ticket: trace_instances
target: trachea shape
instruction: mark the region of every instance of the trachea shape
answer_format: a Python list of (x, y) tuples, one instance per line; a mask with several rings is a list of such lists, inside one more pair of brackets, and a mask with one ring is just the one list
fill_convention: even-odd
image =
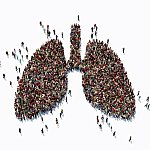
[(75, 70), (73, 69), (78, 70), (80, 70), (81, 64), (81, 57), (80, 53), (81, 41), (81, 31), (80, 26), (79, 24), (75, 24), (71, 26), (70, 41), (71, 45), (70, 46), (71, 50), (70, 55), (70, 59), (68, 61), (67, 66), (67, 70), (70, 71)]
[(15, 100), (15, 112), (16, 116), (19, 120), (32, 119), (36, 118), (37, 116), (50, 111), (52, 112), (62, 101), (67, 91), (67, 86), (68, 80), (67, 76), (68, 72), (73, 70), (73, 69), (81, 71), (83, 73), (82, 80), (82, 84), (84, 93), (86, 98), (92, 105), (94, 107), (101, 110), (101, 111), (110, 116), (122, 119), (129, 120), (135, 115), (135, 97), (133, 91), (126, 72), (119, 58), (106, 43), (101, 42), (97, 40), (89, 41), (86, 47), (86, 52), (84, 60), (81, 63), (80, 49), (81, 45), (81, 41), (80, 34), (81, 34), (80, 25), (75, 24), (71, 26), (71, 32), (70, 37), (71, 47), (70, 58), (66, 65), (66, 60), (64, 54), (64, 49), (61, 42), (58, 40), (52, 40), (41, 46), (41, 48), (36, 51), (27, 65), (24, 70), (22, 78), (18, 81), (19, 85), (17, 89), (17, 92)]
[(91, 103), (93, 107), (95, 107), (99, 109), (107, 115), (126, 120), (130, 120), (134, 116), (135, 112), (135, 98), (131, 85), (127, 76), (127, 72), (125, 72), (123, 65), (118, 57), (107, 44), (99, 41), (89, 41), (86, 47), (86, 53), (82, 66), (82, 72), (84, 73), (82, 77), (82, 83), (85, 95), (87, 100)]
[(22, 79), (19, 80), (19, 85), (17, 89), (17, 92), (15, 100), (15, 105), (14, 103), (16, 117), (20, 120), (33, 119), (37, 117), (37, 116), (48, 112), (49, 111), (53, 112), (52, 111), (61, 102), (67, 91), (67, 80), (68, 82), (66, 71), (66, 62), (64, 54), (64, 48), (62, 47), (62, 43), (58, 40), (52, 40), (43, 45), (42, 45), (40, 49), (36, 50), (36, 51), (27, 65), (24, 70), (23, 74)]

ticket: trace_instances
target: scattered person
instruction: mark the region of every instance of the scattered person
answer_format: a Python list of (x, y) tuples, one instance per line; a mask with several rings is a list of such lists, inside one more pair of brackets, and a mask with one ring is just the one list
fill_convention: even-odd
[(24, 47), (24, 42), (21, 42), (21, 47)]
[(125, 48), (123, 48), (123, 53), (124, 55)]
[(12, 81), (10, 81), (10, 86), (12, 86)]
[(139, 96), (140, 91), (139, 90), (137, 96)]
[(71, 97), (71, 90), (69, 90), (68, 95), (69, 93)]
[(108, 118), (106, 118), (106, 123), (108, 123)]
[(99, 122), (99, 117), (97, 115), (97, 125)]
[(107, 39), (107, 44), (109, 44), (109, 39)]
[(132, 144), (131, 137), (130, 135), (129, 142), (131, 142)]
[(8, 51), (6, 51), (7, 58), (9, 56)]
[(21, 56), (21, 49), (19, 49), (19, 52)]
[(63, 31), (62, 33), (62, 39), (63, 37)]
[(21, 128), (19, 128), (19, 132), (22, 136), (21, 129)]
[(117, 131), (113, 132), (113, 136), (116, 137), (116, 132)]
[(44, 131), (42, 127), (41, 132), (44, 136)]
[(28, 60), (28, 55), (26, 55), (26, 59)]
[(3, 74), (3, 78), (5, 79), (5, 74)]
[(42, 22), (40, 20), (40, 23), (39, 23), (42, 28)]
[(43, 123), (43, 117), (41, 115), (41, 119)]
[(53, 32), (55, 36), (55, 28), (53, 31)]
[(80, 21), (79, 16), (78, 14), (78, 21)]
[(146, 100), (148, 103), (149, 101), (149, 95)]
[(46, 124), (45, 127), (47, 130), (48, 132), (48, 126)]
[(103, 125), (99, 124), (99, 127), (102, 131), (102, 126)]
[(28, 47), (26, 47), (26, 50), (28, 54)]
[(58, 120), (56, 117), (56, 124), (59, 128)]
[(20, 78), (18, 77), (20, 76), (17, 76), (17, 80), (18, 82)]
[(66, 103), (68, 103), (67, 99), (67, 95), (66, 98)]

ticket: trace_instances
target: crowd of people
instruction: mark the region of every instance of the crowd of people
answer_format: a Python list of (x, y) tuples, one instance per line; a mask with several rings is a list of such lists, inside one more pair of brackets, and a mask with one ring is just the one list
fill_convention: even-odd
[(135, 113), (135, 98), (131, 84), (127, 76), (127, 72), (126, 72), (120, 59), (117, 55), (108, 45), (108, 43), (105, 43), (96, 39), (92, 40), (89, 40), (89, 41), (86, 47), (86, 51), (85, 58), (82, 62), (82, 66), (81, 71), (84, 73), (83, 76), (82, 84), (83, 88), (86, 98), (92, 105), (94, 107), (101, 110), (101, 111), (110, 116), (112, 116), (119, 119), (129, 120), (133, 118)]
[(36, 50), (36, 51), (31, 58), (28, 63), (23, 72), (22, 78), (18, 80), (18, 84), (17, 91), (15, 94), (15, 103), (14, 105), (16, 117), (20, 120), (32, 119), (36, 118), (42, 114), (46, 113), (49, 111), (51, 111), (57, 107), (59, 103), (61, 103), (67, 91), (67, 80), (68, 82), (66, 71), (66, 60), (64, 54), (64, 50), (61, 41), (53, 39), (45, 43), (41, 48)]
[[(45, 113), (54, 109), (58, 106), (61, 102), (67, 91), (67, 76), (68, 72), (73, 70), (73, 69), (81, 71), (83, 74), (83, 79), (82, 83), (84, 92), (87, 100), (92, 104), (92, 106), (99, 109), (106, 114), (114, 117), (129, 120), (134, 116), (135, 112), (135, 98), (131, 84), (128, 79), (127, 74), (120, 59), (114, 51), (108, 46), (109, 40), (107, 43), (101, 42), (96, 39), (89, 40), (86, 49), (84, 60), (81, 61), (80, 49), (81, 45), (81, 36), (80, 38), (81, 30), (79, 24), (75, 24), (71, 26), (70, 41), (71, 45), (70, 46), (71, 50), (70, 54), (70, 58), (67, 63), (64, 54), (64, 50), (61, 42), (57, 38), (49, 40), (44, 46), (43, 44), (39, 50), (38, 48), (29, 61), (23, 72), (22, 78), (17, 80), (19, 84), (18, 86), (15, 101), (15, 112), (18, 119), (22, 120), (36, 118), (40, 114)], [(93, 32), (95, 27), (97, 33), (97, 27), (95, 24), (92, 30)], [(24, 46), (24, 43), (21, 44)], [(49, 32), (49, 25), (48, 30)]]
[(81, 31), (80, 26), (79, 24), (75, 24), (71, 26), (70, 41), (71, 45), (70, 46), (71, 49), (70, 54), (70, 59), (68, 61), (67, 65), (67, 69), (68, 71), (72, 71), (73, 69), (78, 70), (80, 69), (81, 63), (80, 46), (81, 48)]

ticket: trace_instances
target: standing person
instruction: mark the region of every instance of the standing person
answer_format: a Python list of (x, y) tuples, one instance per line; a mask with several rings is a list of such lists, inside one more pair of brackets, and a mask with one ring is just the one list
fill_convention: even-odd
[(91, 27), (91, 30), (93, 34), (93, 27)]
[(21, 47), (25, 48), (24, 47), (24, 42), (21, 42)]
[(26, 47), (26, 50), (28, 54), (28, 47)]
[(146, 100), (148, 103), (149, 101), (149, 95)]
[(10, 86), (12, 86), (12, 81), (10, 81)]
[(21, 128), (19, 128), (19, 132), (21, 135), (22, 137)]
[(111, 127), (111, 133), (112, 131), (112, 125)]
[(139, 102), (141, 98), (141, 97), (140, 95), (139, 98)]
[(55, 36), (55, 28), (53, 31), (53, 32)]
[(9, 56), (8, 51), (6, 51), (6, 54), (8, 58)]
[(69, 90), (68, 95), (69, 93), (71, 97), (71, 90)]
[(41, 119), (43, 123), (43, 117), (41, 115)]
[(58, 35), (56, 35), (56, 41), (58, 39)]
[(19, 49), (19, 52), (21, 56), (21, 49)]
[(102, 126), (103, 125), (99, 124), (99, 127), (102, 131)]
[(106, 123), (108, 123), (108, 118), (106, 118)]
[(26, 55), (26, 59), (28, 60), (28, 55)]
[(123, 53), (124, 55), (125, 48), (123, 48)]
[(116, 130), (113, 134), (114, 137), (116, 137)]
[(18, 77), (20, 76), (17, 76), (17, 80), (18, 82), (20, 78)]
[(97, 125), (99, 122), (99, 117), (97, 115)]
[(132, 137), (130, 135), (129, 142), (133, 143), (132, 142), (131, 139)]
[(109, 39), (107, 39), (107, 44), (109, 44)]
[(42, 28), (42, 22), (40, 20), (40, 23), (39, 23)]
[(91, 39), (93, 39), (93, 32), (91, 35)]
[(68, 103), (67, 99), (67, 95), (66, 98), (66, 103)]
[(62, 33), (62, 39), (63, 37), (63, 31)]
[(63, 113), (63, 109), (61, 109), (60, 116), (61, 119), (62, 115), (65, 115)]
[(139, 90), (137, 96), (139, 96), (140, 91)]
[(59, 126), (58, 119), (56, 117), (56, 123), (59, 128)]
[(3, 74), (3, 79), (5, 79), (5, 74)]
[(102, 115), (101, 119), (104, 124), (104, 116)]
[(46, 130), (48, 131), (48, 127), (49, 126), (45, 125)]
[(20, 68), (18, 68), (19, 74), (20, 72)]
[(79, 14), (78, 16), (78, 21), (80, 21)]
[(44, 137), (44, 131), (42, 127), (41, 132), (43, 135)]

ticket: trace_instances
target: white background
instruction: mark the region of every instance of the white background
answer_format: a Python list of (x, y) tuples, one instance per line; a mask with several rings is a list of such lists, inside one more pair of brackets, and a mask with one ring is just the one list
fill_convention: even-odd
[[(0, 74), (0, 150), (6, 149), (7, 150), (13, 149), (17, 150), (36, 149), (46, 149), (71, 150), (84, 149), (88, 150), (103, 149), (113, 149), (117, 150), (121, 149), (125, 150), (134, 149), (149, 149), (150, 119), (150, 112), (144, 106), (146, 102), (146, 98), (150, 93), (149, 85), (150, 81), (150, 74), (149, 67), (150, 61), (149, 57), (150, 51), (149, 43), (150, 35), (150, 27), (149, 16), (150, 12), (149, 7), (149, 1), (143, 0), (112, 0), (100, 0), (84, 1), (78, 0), (74, 1), (68, 0), (61, 1), (53, 0), (27, 0), (23, 1), (19, 0), (0, 0), (0, 59), (1, 63)], [(68, 96), (68, 104), (64, 103), (53, 114), (45, 115), (43, 124), (40, 118), (32, 122), (30, 121), (22, 123), (15, 118), (13, 106), (14, 106), (14, 98), (17, 85), (16, 76), (15, 65), (20, 66), (22, 72), (28, 61), (24, 61), (22, 65), (17, 61), (12, 58), (11, 53), (15, 47), (18, 53), (18, 48), (22, 49), (22, 53), (26, 55), (26, 51), (21, 48), (20, 44), (22, 40), (29, 49), (29, 55), (31, 56), (34, 51), (46, 42), (46, 37), (39, 25), (39, 21), (42, 21), (45, 26), (48, 24), (50, 25), (50, 30), (56, 29), (59, 39), (62, 40), (65, 51), (66, 60), (68, 60), (70, 53), (70, 30), (71, 24), (76, 23), (78, 13), (80, 16), (82, 47), (82, 59), (84, 58), (85, 48), (86, 44), (90, 38), (91, 32), (91, 27), (96, 23), (98, 27), (98, 39), (105, 41), (109, 38), (111, 47), (120, 57), (128, 74), (129, 79), (132, 83), (135, 95), (140, 89), (141, 101), (140, 103), (136, 95), (136, 113), (135, 119), (131, 122), (118, 121), (112, 118), (108, 119), (116, 133), (116, 138), (113, 137), (109, 127), (104, 122), (103, 131), (100, 131), (96, 122), (96, 117), (98, 114), (101, 118), (101, 112), (94, 109), (90, 105), (85, 99), (82, 87), (82, 75), (78, 72), (73, 72), (68, 75), (68, 89), (72, 89), (72, 97)], [(60, 109), (64, 109), (64, 118), (59, 120), (60, 127), (58, 129), (55, 123), (55, 118), (59, 117)], [(48, 133), (44, 127), (44, 124), (48, 124), (49, 130)], [(22, 130), (22, 135), (21, 137), (18, 131), (19, 126)], [(132, 144), (128, 142), (130, 134), (132, 137)], [(1, 77), (4, 72), (6, 75), (6, 81)], [(43, 126), (45, 135), (46, 136), (42, 136), (41, 131)], [(8, 59), (5, 53), (6, 49), (10, 55)], [(64, 32), (64, 41), (61, 37), (61, 32)], [(13, 88), (9, 84), (10, 79), (13, 83)], [(125, 47), (125, 56), (122, 52), (123, 47)]]

